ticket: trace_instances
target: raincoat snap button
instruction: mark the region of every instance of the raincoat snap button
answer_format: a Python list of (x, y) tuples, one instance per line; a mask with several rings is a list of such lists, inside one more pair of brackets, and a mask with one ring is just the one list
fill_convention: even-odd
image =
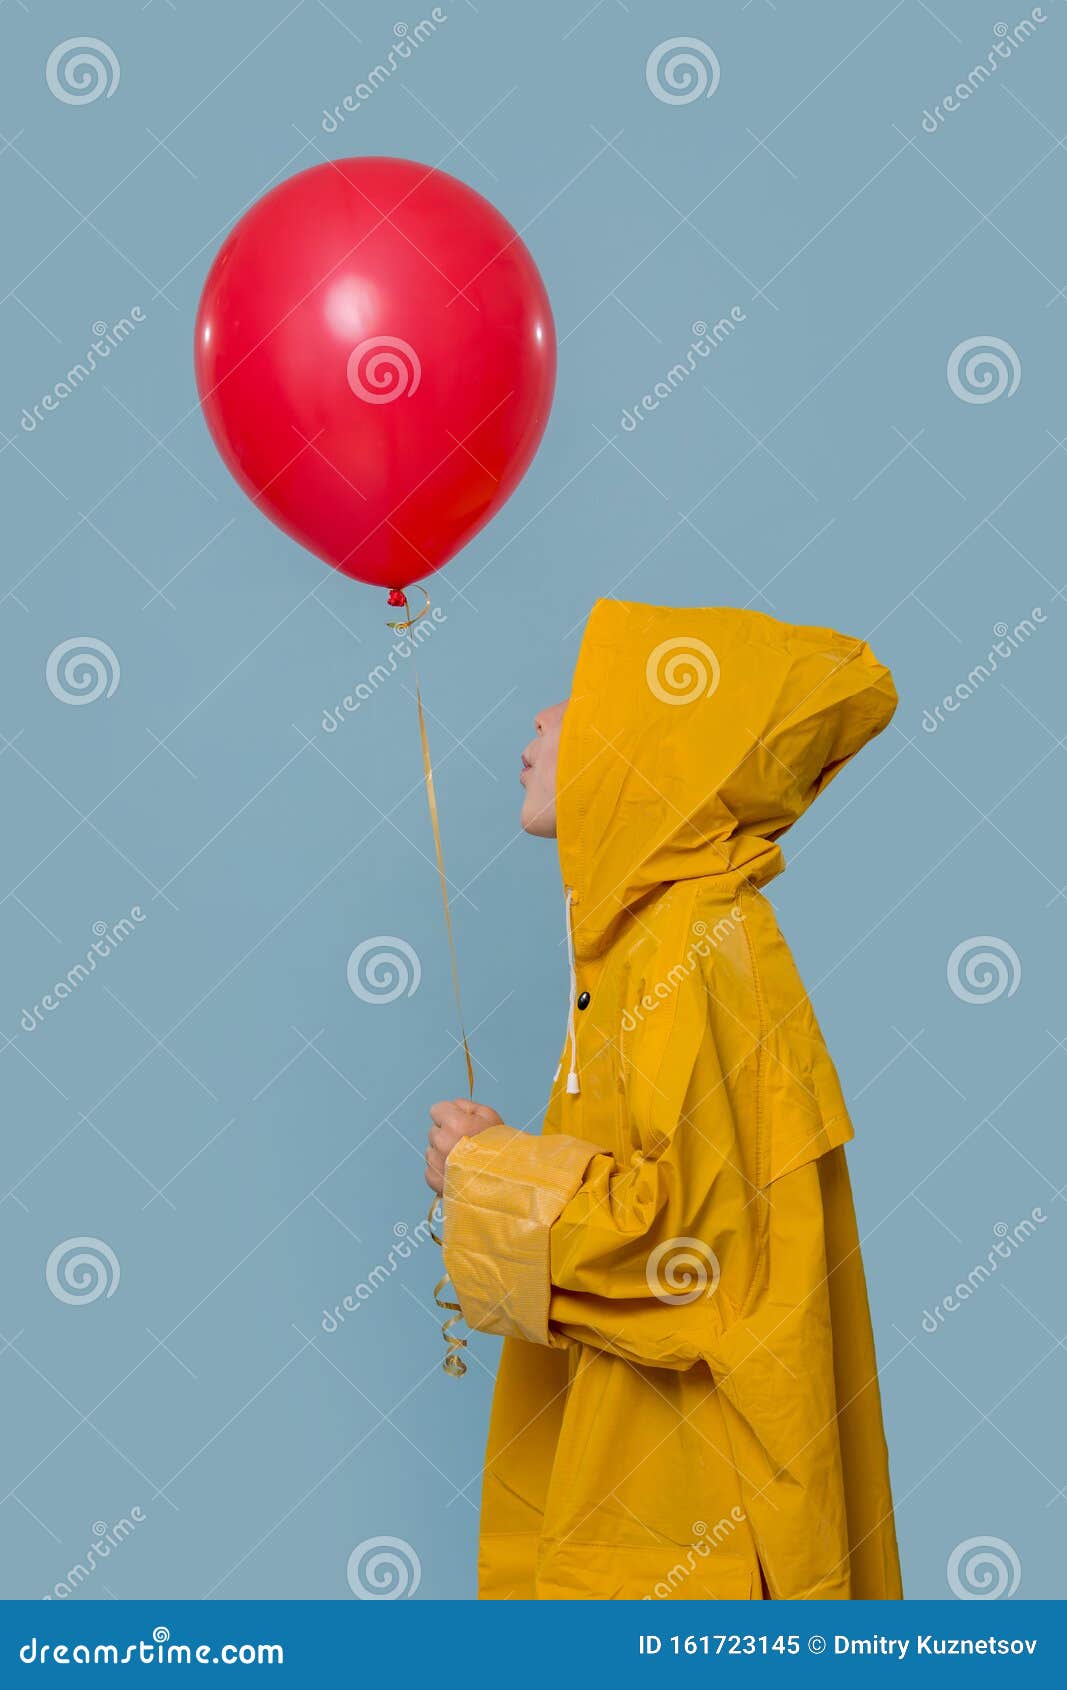
[(589, 1006), (590, 1000), (590, 995), (588, 991), (584, 991), (577, 997), (576, 1004), (577, 1010), (584, 1010)]

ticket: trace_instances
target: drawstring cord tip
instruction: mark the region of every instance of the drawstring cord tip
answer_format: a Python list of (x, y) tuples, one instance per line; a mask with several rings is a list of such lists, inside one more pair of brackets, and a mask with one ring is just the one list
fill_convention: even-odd
[[(565, 905), (565, 925), (570, 985), (567, 1030), (567, 1037), (570, 1056), (570, 1065), (566, 1086), (566, 1094), (573, 1096), (580, 1094), (575, 1016), (577, 997), (577, 975), (572, 920), (573, 889), (567, 887)], [(562, 1066), (562, 1060), (557, 1075)]]

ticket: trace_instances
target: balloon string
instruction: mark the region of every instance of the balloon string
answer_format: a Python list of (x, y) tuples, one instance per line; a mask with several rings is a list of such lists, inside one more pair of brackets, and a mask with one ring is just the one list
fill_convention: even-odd
[(464, 1024), (456, 950), (450, 910), (433, 774), (421, 691), (416, 672), (415, 681), (417, 709), (425, 778), (450, 953), (451, 967), (458, 1021), (465, 1061), (469, 1097), (473, 1100), (474, 1078), (472, 1059)]
[[(460, 1034), (464, 1054), (469, 1098), (473, 1100), (474, 1084), (473, 1062), (464, 1023), (456, 949), (449, 901), (431, 756), (420, 685), (412, 656), (418, 719), (425, 782), (449, 946), (454, 993)], [(441, 1366), (452, 1377), (462, 1377), (468, 1369), (460, 1353), (468, 1342), (452, 1330), (462, 1319), (461, 1306), (441, 1295), (450, 1281), (446, 1273), (433, 1288), (435, 1306), (448, 1313), (440, 1328), (447, 1349)], [(403, 633), (430, 610), (430, 599), (421, 587), (427, 602), (417, 615), (411, 616), (406, 595), (399, 589), (390, 594), (390, 603), (402, 603), (405, 619), (388, 625)], [(427, 1216), (431, 1239), (440, 1247), (444, 1241), (434, 1229), (434, 1218), (440, 1201), (435, 1195)]]

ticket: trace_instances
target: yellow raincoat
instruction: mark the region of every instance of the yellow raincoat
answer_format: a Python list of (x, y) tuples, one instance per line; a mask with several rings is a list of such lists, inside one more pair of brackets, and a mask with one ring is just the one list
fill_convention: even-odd
[(891, 676), (862, 641), (733, 609), (680, 610), (600, 600), (586, 628), (560, 744), (557, 791), (558, 843), (572, 938), (572, 1006), (567, 1044), (541, 1137), (498, 1125), (460, 1141), (447, 1160), (444, 1260), (469, 1326), (505, 1336), (484, 1476), (479, 1591), (482, 1598), (900, 1598), (901, 1589), (872, 1333), (844, 1150), (853, 1130), (815, 1015), (761, 887), (784, 867), (777, 841), (848, 760), (888, 723), (897, 701)]

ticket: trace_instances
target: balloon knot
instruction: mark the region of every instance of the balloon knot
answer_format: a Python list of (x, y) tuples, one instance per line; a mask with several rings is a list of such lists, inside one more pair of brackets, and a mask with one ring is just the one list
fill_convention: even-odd
[(390, 591), (388, 598), (389, 605), (402, 608), (404, 612), (404, 620), (387, 621), (386, 626), (398, 633), (405, 633), (430, 611), (430, 600), (425, 588), (416, 582), (414, 589), (423, 595), (425, 602), (422, 609), (413, 615), (405, 589), (395, 588)]

